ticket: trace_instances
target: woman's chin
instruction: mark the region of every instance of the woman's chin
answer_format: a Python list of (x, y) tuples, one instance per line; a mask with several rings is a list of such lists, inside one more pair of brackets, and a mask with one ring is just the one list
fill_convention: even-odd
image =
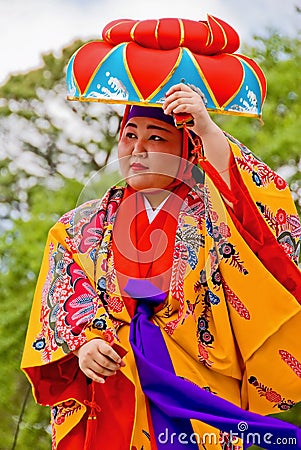
[(141, 190), (150, 191), (160, 189), (165, 189), (174, 179), (171, 177), (159, 175), (154, 176), (153, 174), (140, 174), (138, 175), (134, 175), (127, 178), (126, 181), (129, 186), (138, 191), (143, 191)]

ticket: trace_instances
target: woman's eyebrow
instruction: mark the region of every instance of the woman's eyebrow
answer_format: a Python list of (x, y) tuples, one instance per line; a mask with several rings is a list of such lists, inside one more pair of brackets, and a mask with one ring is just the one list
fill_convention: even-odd
[(133, 123), (129, 122), (128, 122), (125, 127), (127, 128), (127, 127), (131, 126), (137, 128), (137, 125)]
[[(170, 133), (171, 133), (171, 131), (163, 127), (161, 127), (157, 125), (150, 124), (145, 128), (150, 129), (151, 129), (163, 131)], [(129, 122), (126, 124), (126, 128), (130, 126), (138, 129), (137, 124), (130, 122)]]
[(147, 129), (153, 129), (157, 130), (166, 131), (166, 132), (171, 133), (171, 131), (163, 127), (162, 127), (155, 125), (149, 125), (148, 124)]

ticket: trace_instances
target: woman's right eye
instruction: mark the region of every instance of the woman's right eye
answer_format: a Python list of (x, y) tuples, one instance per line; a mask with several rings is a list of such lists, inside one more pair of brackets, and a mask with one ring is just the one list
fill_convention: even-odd
[(135, 134), (131, 132), (127, 132), (126, 135), (126, 137), (131, 139), (136, 137), (136, 135)]

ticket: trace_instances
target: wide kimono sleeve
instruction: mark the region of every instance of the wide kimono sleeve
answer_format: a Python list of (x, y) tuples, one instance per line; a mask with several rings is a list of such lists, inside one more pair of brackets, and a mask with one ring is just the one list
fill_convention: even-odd
[[(217, 172), (207, 171), (205, 184), (210, 200), (207, 205), (211, 222), (206, 240), (208, 249), (215, 247), (220, 257), (219, 268), (223, 289), (230, 317), (232, 331), (241, 356), (243, 365), (242, 386), (242, 407), (264, 414), (278, 413), (289, 409), (301, 400), (301, 363), (300, 340), (301, 318), (301, 273), (298, 265), (301, 230), (300, 221), (289, 189), (285, 181), (250, 151), (231, 136), (227, 136), (232, 151), (230, 166), (231, 192), (225, 188), (225, 196), (222, 182), (218, 180)], [(229, 231), (229, 241), (224, 245), (220, 234), (225, 229)]]
[[(106, 246), (107, 237), (110, 233), (104, 223), (105, 212), (105, 202), (93, 201), (65, 214), (51, 229), (49, 233), (32, 306), (21, 367), (31, 382), (36, 401), (43, 405), (58, 405), (56, 412), (63, 404), (66, 415), (61, 431), (62, 437), (83, 415), (86, 409), (84, 405), (88, 397), (88, 380), (79, 368), (78, 359), (73, 352), (87, 341), (97, 337), (102, 337), (122, 353), (122, 349), (119, 345), (115, 328), (102, 302), (100, 286), (95, 286), (95, 251)], [(72, 417), (73, 425), (67, 423)]]
[(298, 265), (300, 249), (301, 225), (292, 196), (286, 182), (276, 173), (240, 144), (233, 146), (232, 158), (234, 162), (231, 168), (231, 188), (235, 198), (237, 199), (232, 210), (228, 208), (229, 212), (236, 226), (255, 254), (274, 276), (287, 290), (293, 294), (297, 301), (301, 304), (301, 275)]

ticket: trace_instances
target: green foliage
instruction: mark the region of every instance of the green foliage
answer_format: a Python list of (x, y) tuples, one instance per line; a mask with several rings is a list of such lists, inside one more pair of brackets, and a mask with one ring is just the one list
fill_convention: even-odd
[(76, 41), (57, 56), (51, 53), (43, 56), (43, 63), (41, 67), (24, 74), (11, 76), (7, 83), (0, 87), (0, 106), (1, 152), (4, 156), (0, 164), (0, 175), (3, 188), (0, 194), (0, 201), (3, 206), (0, 210), (0, 219), (9, 220), (12, 212), (18, 211), (21, 217), (28, 209), (27, 191), (36, 183), (46, 187), (48, 177), (58, 176), (58, 178), (75, 178), (83, 183), (91, 173), (97, 171), (106, 165), (116, 145), (116, 134), (119, 127), (119, 118), (114, 109), (98, 104), (84, 104), (66, 101), (65, 68), (70, 57), (83, 42)]
[[(0, 434), (0, 449), (11, 449), (18, 419), (28, 384), (24, 375), (19, 371), (20, 363), (31, 306), (33, 294), (49, 228), (63, 213), (74, 207), (82, 189), (82, 185), (78, 182), (69, 180), (64, 182), (59, 190), (53, 191), (36, 186), (29, 191), (30, 205), (30, 217), (26, 220), (19, 219), (15, 221), (12, 229), (2, 234), (0, 241), (0, 290), (1, 294), (0, 311), (0, 412), (1, 429)], [(46, 431), (49, 423), (49, 415), (47, 410), (36, 406), (31, 398), (26, 407), (25, 415), (20, 432), (17, 449), (23, 450), (49, 448), (49, 435)]]
[(271, 414), (270, 416), (279, 419), (283, 420), (301, 427), (301, 401), (294, 406), (294, 408), (288, 410), (280, 413)]

